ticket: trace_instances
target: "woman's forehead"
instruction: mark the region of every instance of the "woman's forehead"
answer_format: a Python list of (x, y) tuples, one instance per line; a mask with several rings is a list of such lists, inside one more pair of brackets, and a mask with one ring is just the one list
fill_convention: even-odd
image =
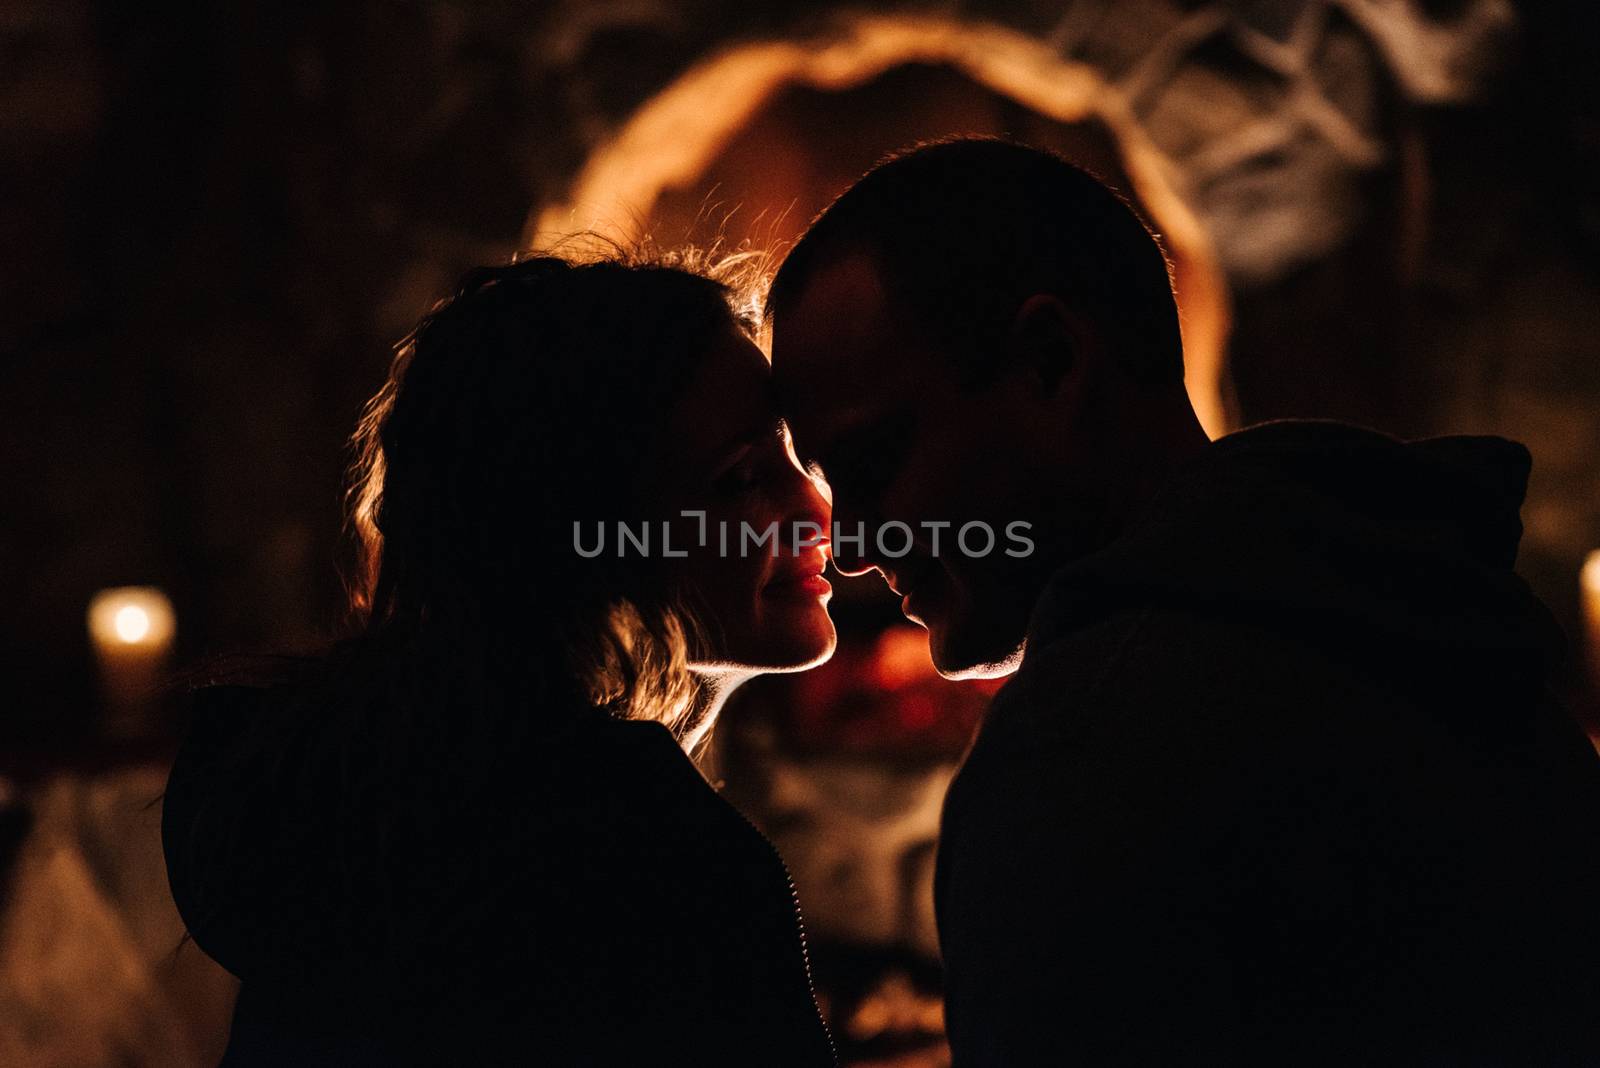
[(774, 433), (778, 420), (770, 366), (761, 350), (745, 337), (731, 331), (711, 345), (696, 362), (696, 368), (670, 420), (672, 431), (687, 447), (679, 451), (681, 456), (713, 458), (743, 442)]

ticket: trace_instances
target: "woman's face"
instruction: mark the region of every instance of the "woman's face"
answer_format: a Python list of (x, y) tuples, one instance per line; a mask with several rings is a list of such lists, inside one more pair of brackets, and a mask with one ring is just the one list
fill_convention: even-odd
[(671, 557), (657, 551), (668, 578), (702, 614), (708, 648), (694, 650), (699, 665), (785, 670), (804, 669), (828, 658), (837, 639), (826, 605), (833, 591), (822, 573), (827, 562), (830, 509), (825, 486), (803, 471), (773, 401), (769, 363), (756, 346), (731, 328), (703, 356), (667, 422), (665, 439), (644, 466), (656, 515), (670, 524)]

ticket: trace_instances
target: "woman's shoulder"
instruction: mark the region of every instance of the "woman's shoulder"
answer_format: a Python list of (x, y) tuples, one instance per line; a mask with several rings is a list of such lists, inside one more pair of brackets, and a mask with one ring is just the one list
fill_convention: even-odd
[(737, 816), (666, 727), (657, 722), (599, 716), (584, 722), (547, 756), (568, 768), (575, 798), (602, 802), (611, 807), (626, 808), (628, 821), (643, 824), (663, 822), (699, 814), (702, 818)]
[(693, 883), (741, 874), (740, 883), (787, 880), (775, 850), (747, 818), (715, 789), (666, 727), (654, 722), (597, 719), (572, 732), (537, 762), (545, 778), (519, 808), (526, 833), (510, 835), (533, 852), (527, 871), (574, 870), (563, 858), (591, 873), (610, 867), (629, 868), (641, 876), (652, 870), (663, 878), (673, 873)]
[(230, 683), (208, 686), (188, 692), (184, 701), (184, 722), (181, 743), (169, 775), (166, 811), (170, 817), (183, 806), (175, 803), (216, 770), (223, 756), (236, 746), (261, 714), (269, 698), (269, 690), (262, 686)]

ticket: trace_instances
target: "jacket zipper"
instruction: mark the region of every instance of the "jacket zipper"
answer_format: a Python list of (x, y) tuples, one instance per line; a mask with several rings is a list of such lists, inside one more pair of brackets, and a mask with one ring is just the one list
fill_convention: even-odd
[(767, 835), (736, 806), (730, 805), (761, 839), (773, 854), (784, 874), (789, 892), (807, 985), (817, 1017), (823, 1028), (834, 1064), (838, 1066), (839, 1060), (837, 1046), (828, 1023), (822, 1012), (817, 997), (810, 959), (809, 950), (802, 909), (794, 879), (781, 853)]

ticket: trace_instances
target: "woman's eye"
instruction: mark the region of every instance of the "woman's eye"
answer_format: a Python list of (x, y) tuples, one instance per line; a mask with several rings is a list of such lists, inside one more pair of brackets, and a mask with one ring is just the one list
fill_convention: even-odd
[(747, 491), (755, 485), (757, 481), (754, 461), (749, 457), (745, 457), (715, 478), (712, 484), (714, 490), (720, 493), (735, 494)]

